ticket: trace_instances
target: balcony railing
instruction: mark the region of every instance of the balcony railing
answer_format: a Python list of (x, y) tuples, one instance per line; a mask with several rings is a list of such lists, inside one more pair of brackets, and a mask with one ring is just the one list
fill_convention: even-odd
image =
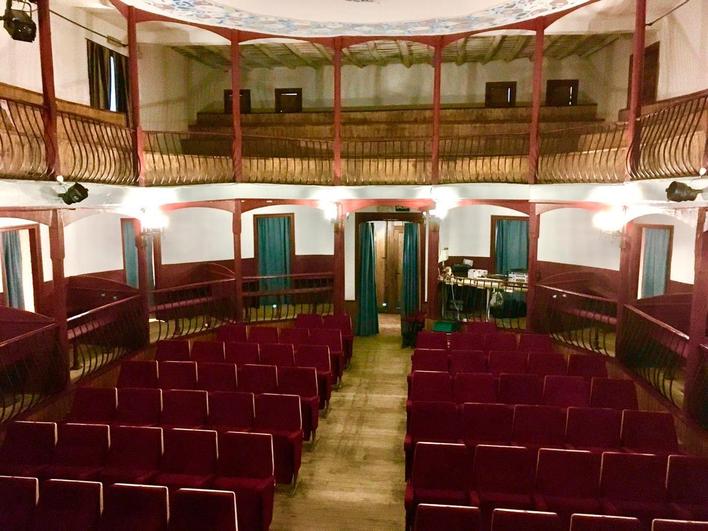
[(440, 138), (440, 183), (488, 182), (523, 183), (527, 182), (529, 171), (528, 155), (529, 151), (529, 134), (508, 134), (506, 135), (483, 135), (467, 137), (445, 138)]
[(42, 115), (42, 106), (4, 98), (0, 98), (0, 174), (3, 178), (40, 180), (47, 178), (48, 174), (45, 149), (44, 126)]
[(429, 182), (432, 174), (431, 147), (431, 139), (403, 138), (396, 139), (347, 139), (343, 142), (342, 151), (342, 171), (343, 183), (349, 185), (380, 184), (423, 184)]
[(242, 167), (244, 180), (249, 182), (268, 183), (322, 184), (331, 184), (333, 172), (333, 149), (331, 140), (254, 136), (244, 136), (242, 143), (243, 162)]
[(244, 322), (250, 322), (277, 321), (294, 319), (297, 314), (306, 313), (329, 314), (333, 313), (333, 272), (283, 275), (251, 277), (243, 277)]

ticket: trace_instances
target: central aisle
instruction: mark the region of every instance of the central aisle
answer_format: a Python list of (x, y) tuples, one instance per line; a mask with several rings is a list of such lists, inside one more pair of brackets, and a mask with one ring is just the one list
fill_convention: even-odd
[(320, 419), (315, 448), (304, 450), (296, 494), (289, 496), (283, 491), (276, 493), (272, 531), (301, 530), (401, 530), (404, 526), (403, 496), (405, 491), (403, 442), (405, 431), (406, 376), (410, 367), (410, 349), (401, 349), (398, 316), (382, 316), (381, 335), (367, 338), (356, 338), (352, 366), (345, 372), (343, 386), (332, 394), (329, 416)]

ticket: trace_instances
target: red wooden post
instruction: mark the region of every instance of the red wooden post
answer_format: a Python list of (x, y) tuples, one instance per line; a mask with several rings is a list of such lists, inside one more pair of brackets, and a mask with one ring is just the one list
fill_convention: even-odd
[(441, 115), (441, 73), (443, 44), (442, 39), (438, 39), (434, 46), (433, 66), (434, 70), (433, 95), (433, 112), (431, 157), (432, 169), (432, 184), (438, 184), (440, 171), (439, 164), (440, 125)]
[(336, 38), (334, 42), (333, 70), (334, 76), (333, 127), (334, 138), (333, 140), (334, 174), (334, 185), (341, 185), (342, 179), (342, 159), (341, 155), (342, 149), (342, 115), (341, 92), (342, 43), (341, 38)]
[(61, 174), (57, 134), (57, 109), (54, 80), (54, 73), (49, 0), (41, 0), (37, 3), (38, 17), (38, 26), (43, 99), (43, 111), (42, 115), (44, 128), (45, 159), (49, 177), (54, 177)]
[(440, 311), (438, 299), (439, 272), (438, 270), (439, 248), (439, 221), (428, 214), (428, 263), (427, 286), (427, 317), (430, 319), (437, 319), (440, 315)]
[(239, 31), (235, 30), (231, 32), (231, 77), (232, 99), (232, 152), (233, 178), (234, 182), (241, 182), (243, 177), (242, 173), (243, 169), (242, 152), (242, 134), (240, 104), (240, 52), (239, 48), (240, 36)]
[(234, 261), (233, 265), (234, 277), (234, 317), (237, 322), (243, 321), (243, 289), (242, 268), (241, 245), (241, 217), (242, 211), (241, 204), (241, 200), (237, 199), (234, 202), (232, 222), (232, 226), (234, 253)]
[(138, 269), (138, 288), (141, 300), (141, 310), (143, 317), (142, 325), (145, 327), (141, 329), (140, 345), (146, 346), (150, 343), (149, 330), (149, 319), (150, 315), (149, 298), (150, 287), (148, 281), (148, 262), (150, 259), (147, 254), (147, 243), (142, 233), (142, 223), (136, 218), (133, 222), (137, 255)]
[(536, 182), (540, 152), (540, 121), (543, 71), (543, 59), (545, 26), (545, 22), (543, 18), (536, 19), (536, 28), (535, 43), (533, 65), (532, 98), (531, 117), (529, 133), (529, 170), (528, 183), (533, 184)]
[(631, 272), (632, 246), (634, 242), (632, 240), (632, 234), (627, 223), (625, 223), (621, 230), (620, 237), (620, 266), (618, 279), (617, 298), (616, 331), (616, 338), (615, 342), (617, 359), (621, 359), (623, 353), (621, 348), (624, 322), (624, 306), (629, 303), (629, 286), (631, 283)]
[(708, 316), (708, 227), (707, 222), (708, 208), (700, 208), (698, 214), (695, 241), (695, 260), (694, 264), (695, 272), (689, 326), (689, 341), (686, 356), (684, 408), (688, 415), (696, 418), (704, 404), (705, 397), (704, 392), (697, 384), (704, 365), (708, 360), (701, 360), (702, 353), (699, 345), (706, 343), (706, 320)]
[(334, 258), (333, 301), (335, 314), (345, 313), (345, 261), (344, 256), (345, 252), (344, 239), (344, 231), (345, 217), (343, 208), (341, 203), (337, 203), (337, 217), (334, 223)]
[(528, 285), (526, 299), (527, 310), (526, 329), (532, 331), (537, 330), (537, 311), (535, 303), (536, 293), (538, 253), (538, 243), (540, 223), (540, 215), (537, 210), (537, 205), (534, 203), (530, 203), (529, 214), (528, 235), (529, 239), (528, 252)]
[(136, 9), (132, 6), (128, 6), (127, 26), (128, 42), (128, 79), (130, 106), (130, 125), (133, 137), (133, 159), (135, 171), (139, 186), (145, 186), (144, 167), (144, 135), (141, 124), (138, 58), (137, 31)]
[(63, 210), (55, 208), (52, 212), (49, 229), (50, 247), (50, 256), (52, 263), (53, 286), (52, 299), (53, 316), (58, 328), (58, 342), (63, 364), (62, 368), (67, 382), (69, 378), (69, 371), (72, 364), (69, 355), (67, 316), (67, 285), (64, 270), (64, 259), (65, 255)]
[(631, 180), (632, 173), (638, 164), (640, 132), (638, 120), (641, 115), (641, 100), (643, 85), (643, 70), (645, 42), (646, 12), (646, 0), (635, 0), (635, 25), (633, 37), (633, 53), (627, 131), (627, 140), (630, 150), (627, 162), (625, 181)]

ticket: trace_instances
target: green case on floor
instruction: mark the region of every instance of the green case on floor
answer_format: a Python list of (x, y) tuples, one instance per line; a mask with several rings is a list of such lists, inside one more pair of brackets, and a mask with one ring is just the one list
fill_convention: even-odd
[(438, 332), (443, 332), (447, 333), (456, 332), (460, 327), (460, 323), (455, 321), (436, 321), (433, 326), (432, 330)]

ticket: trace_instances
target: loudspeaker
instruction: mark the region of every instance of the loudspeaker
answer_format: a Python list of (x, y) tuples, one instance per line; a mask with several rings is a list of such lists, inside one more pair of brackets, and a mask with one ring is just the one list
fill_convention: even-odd
[(64, 192), (57, 195), (68, 205), (80, 202), (86, 199), (89, 196), (88, 189), (79, 183), (75, 183)]

